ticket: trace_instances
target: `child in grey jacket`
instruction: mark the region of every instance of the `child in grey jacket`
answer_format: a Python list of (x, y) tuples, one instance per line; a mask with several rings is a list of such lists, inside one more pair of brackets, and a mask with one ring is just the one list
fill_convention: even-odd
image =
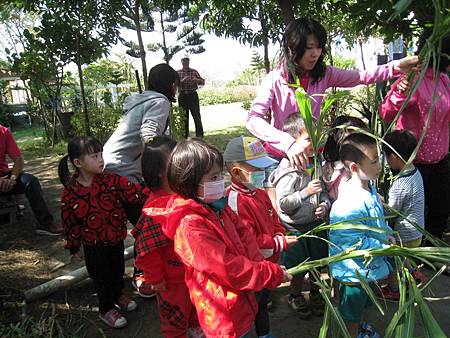
[[(330, 203), (328, 197), (320, 179), (311, 179), (312, 169), (299, 169), (292, 166), (287, 158), (283, 158), (278, 167), (269, 177), (269, 182), (275, 186), (276, 190), (278, 214), (286, 229), (293, 235), (299, 235), (310, 230), (327, 219)], [(318, 316), (323, 315), (324, 303), (316, 285), (311, 283), (310, 304), (309, 306), (302, 294), (305, 274), (295, 276), (291, 283), (291, 293), (288, 300), (290, 306), (298, 315), (302, 319), (308, 319), (313, 314)], [(327, 243), (319, 238), (302, 238), (282, 255), (281, 262), (288, 268), (294, 267), (307, 259), (312, 260), (323, 258), (328, 255)], [(296, 142), (304, 144), (306, 156), (312, 157), (312, 149), (309, 137), (303, 121), (298, 113), (294, 113), (286, 120), (283, 130), (295, 138)], [(325, 231), (316, 235), (325, 238)]]

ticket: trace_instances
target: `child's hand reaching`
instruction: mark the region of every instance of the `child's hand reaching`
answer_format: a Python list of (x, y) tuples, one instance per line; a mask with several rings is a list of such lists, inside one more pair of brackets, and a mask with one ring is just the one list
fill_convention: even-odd
[(156, 292), (167, 291), (166, 281), (164, 279), (162, 282), (154, 285), (151, 286), (153, 286), (153, 290)]
[(327, 217), (328, 211), (328, 207), (326, 203), (325, 202), (321, 202), (317, 208), (316, 208), (315, 212), (315, 216), (318, 218), (324, 219)]
[(72, 254), (71, 258), (71, 262), (78, 262), (83, 261), (83, 259), (84, 257), (82, 252), (79, 251), (77, 252), (73, 254)]
[(286, 267), (282, 265), (280, 265), (281, 268), (283, 272), (283, 282), (287, 282), (292, 280), (293, 278), (293, 276), (289, 273), (286, 271)]
[(391, 245), (396, 245), (396, 239), (392, 236), (388, 236), (388, 243)]
[(310, 181), (307, 186), (307, 191), (308, 195), (311, 195), (322, 192), (322, 185), (320, 180), (319, 179), (315, 179), (311, 181)]
[(287, 245), (288, 248), (295, 244), (296, 242), (297, 244), (297, 236), (292, 236), (293, 235), (289, 236), (285, 236), (285, 238)]

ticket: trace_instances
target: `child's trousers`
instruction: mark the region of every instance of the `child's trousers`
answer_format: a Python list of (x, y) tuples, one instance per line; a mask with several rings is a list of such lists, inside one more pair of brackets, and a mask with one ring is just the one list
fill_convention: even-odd
[(84, 245), (84, 250), (86, 267), (90, 277), (92, 278), (99, 302), (99, 310), (100, 314), (104, 314), (114, 307), (116, 300), (122, 295), (123, 281), (123, 277), (125, 269), (124, 264), (124, 245), (122, 241), (118, 244), (113, 246), (92, 246)]
[(190, 300), (189, 291), (184, 282), (172, 283), (168, 282), (166, 285), (167, 291), (157, 292), (157, 297), (158, 307), (161, 325), (161, 335), (166, 338), (176, 338), (187, 337), (187, 328), (196, 328), (200, 326), (198, 320), (195, 308)]

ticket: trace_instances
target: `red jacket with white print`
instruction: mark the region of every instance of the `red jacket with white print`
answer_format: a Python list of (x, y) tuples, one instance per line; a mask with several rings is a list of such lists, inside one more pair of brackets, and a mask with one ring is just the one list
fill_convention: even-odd
[(228, 199), (228, 203), (232, 210), (236, 212), (244, 225), (246, 225), (255, 237), (262, 255), (268, 260), (273, 262), (277, 262), (281, 251), (287, 250), (287, 244), (284, 235), (284, 227), (280, 222), (277, 214), (273, 207), (267, 192), (261, 189), (257, 189), (251, 190), (243, 185), (232, 181), (231, 185), (227, 192)]
[(186, 267), (185, 280), (190, 293), (191, 299), (196, 309), (201, 326), (207, 337), (240, 337), (251, 329), (257, 312), (257, 306), (254, 291), (259, 291), (265, 288), (275, 288), (283, 281), (283, 272), (279, 265), (264, 260), (258, 249), (256, 241), (246, 226), (242, 224), (236, 214), (226, 205), (224, 209), (217, 213), (211, 208), (192, 199), (186, 199), (177, 195), (171, 195), (160, 199), (166, 199), (166, 205), (159, 210), (152, 208), (153, 221), (160, 223), (166, 235), (174, 240), (174, 249)]
[(95, 175), (89, 187), (82, 186), (76, 179), (77, 175), (73, 175), (67, 187), (63, 190), (61, 198), (61, 216), (66, 242), (65, 248), (74, 253), (78, 251), (81, 243), (92, 246), (110, 246), (115, 245), (124, 240), (127, 234), (127, 217), (123, 205), (124, 202), (135, 204), (143, 204), (147, 196), (141, 191), (141, 187), (137, 184), (131, 182), (126, 178), (113, 173), (103, 172), (105, 173)]

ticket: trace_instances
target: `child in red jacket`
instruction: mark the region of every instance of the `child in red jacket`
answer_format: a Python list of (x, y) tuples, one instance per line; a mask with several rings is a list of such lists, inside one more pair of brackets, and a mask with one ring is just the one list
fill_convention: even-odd
[(185, 270), (183, 265), (174, 251), (173, 240), (169, 239), (163, 232), (162, 224), (153, 221), (152, 210), (159, 207), (161, 197), (167, 196), (172, 193), (167, 183), (167, 165), (170, 154), (177, 142), (167, 136), (156, 137), (146, 147), (142, 157), (142, 167), (143, 177), (146, 185), (151, 191), (150, 195), (143, 207), (142, 214), (135, 228), (132, 233), (135, 238), (136, 258), (136, 266), (143, 271), (145, 281), (151, 284), (156, 292), (161, 326), (161, 336), (169, 338), (186, 337), (188, 330), (201, 332), (194, 306), (189, 297), (189, 293), (184, 280)]
[[(140, 186), (129, 181), (124, 177), (111, 173), (103, 172), (104, 164), (102, 153), (103, 148), (101, 143), (93, 137), (88, 137), (84, 139), (76, 137), (68, 143), (68, 154), (61, 159), (58, 170), (60, 181), (65, 186), (61, 198), (61, 216), (66, 242), (65, 248), (70, 250), (73, 259), (82, 261), (83, 255), (79, 248), (83, 245), (84, 257), (87, 270), (94, 284), (99, 302), (99, 318), (112, 328), (120, 328), (126, 325), (127, 321), (121, 313), (117, 311), (116, 307), (123, 311), (134, 311), (137, 307), (137, 303), (122, 294), (123, 282), (123, 276), (125, 271), (124, 258), (124, 240), (127, 235), (127, 218), (124, 203), (140, 205), (145, 201), (146, 195), (140, 191)], [(71, 176), (68, 166), (68, 159), (76, 169), (75, 173)]]
[(277, 287), (281, 282), (289, 280), (291, 276), (282, 270), (278, 264), (264, 260), (258, 249), (256, 241), (246, 226), (242, 224), (237, 216), (228, 206), (224, 197), (223, 158), (219, 150), (200, 139), (191, 139), (180, 142), (173, 151), (169, 162), (168, 173), (169, 186), (175, 195), (164, 197), (165, 203), (161, 199), (161, 208), (152, 210), (153, 222), (161, 224), (166, 235), (174, 240), (174, 249), (186, 268), (185, 280), (193, 303), (196, 309), (200, 324), (207, 337), (243, 337), (248, 336), (257, 312), (257, 305), (254, 291)]
[[(272, 158), (268, 157), (261, 142), (257, 138), (240, 136), (231, 140), (228, 144), (223, 155), (227, 169), (231, 177), (231, 187), (227, 190), (228, 204), (238, 215), (243, 224), (246, 225), (255, 238), (261, 253), (266, 259), (272, 262), (278, 262), (280, 253), (286, 250), (288, 246), (296, 242), (296, 236), (284, 236), (284, 226), (280, 223), (277, 213), (273, 208), (269, 197), (266, 191), (262, 189), (265, 178), (265, 173), (264, 169), (276, 163)], [(273, 337), (270, 332), (270, 323), (267, 305), (269, 300), (269, 291), (265, 289), (257, 294), (258, 304), (258, 311), (255, 321), (255, 327), (258, 337)]]

